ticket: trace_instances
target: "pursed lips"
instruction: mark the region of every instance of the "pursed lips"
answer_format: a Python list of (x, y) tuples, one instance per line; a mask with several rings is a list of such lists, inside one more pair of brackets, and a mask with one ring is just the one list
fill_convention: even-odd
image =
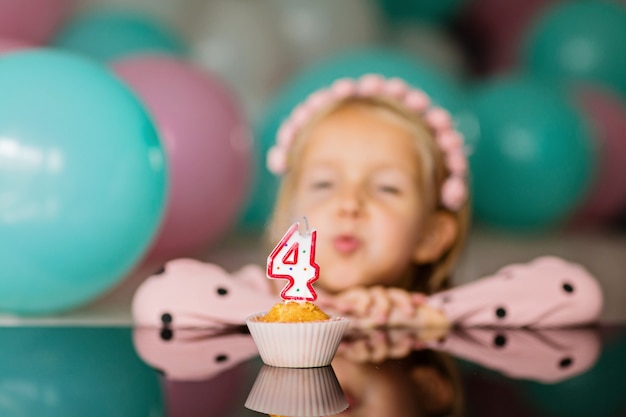
[(348, 254), (356, 251), (361, 245), (361, 240), (353, 235), (348, 234), (345, 234), (337, 236), (333, 239), (333, 245), (336, 250), (341, 253)]

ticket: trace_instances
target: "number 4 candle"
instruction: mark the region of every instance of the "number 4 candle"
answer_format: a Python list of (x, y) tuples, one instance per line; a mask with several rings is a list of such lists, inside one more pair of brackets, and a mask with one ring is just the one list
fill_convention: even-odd
[(316, 230), (308, 230), (308, 223), (305, 218), (306, 229), (304, 234), (300, 233), (300, 223), (296, 222), (292, 225), (268, 257), (267, 268), (267, 277), (273, 279), (285, 279), (289, 281), (280, 293), (282, 300), (307, 301), (314, 301), (317, 297), (312, 285), (319, 277), (319, 267), (315, 262)]

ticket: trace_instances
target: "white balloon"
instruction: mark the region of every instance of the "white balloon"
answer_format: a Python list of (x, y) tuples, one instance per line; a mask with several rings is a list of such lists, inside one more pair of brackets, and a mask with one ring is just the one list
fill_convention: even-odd
[(257, 1), (227, 0), (211, 0), (196, 9), (188, 27), (188, 36), (191, 46), (191, 59), (201, 67), (213, 72), (226, 81), (239, 96), (244, 107), (252, 119), (256, 117), (267, 100), (277, 87), (291, 72), (293, 68), (283, 39), (277, 29), (274, 10), (261, 2)]
[(462, 49), (456, 42), (444, 29), (439, 26), (413, 22), (411, 23), (399, 24), (390, 29), (388, 40), (391, 44), (426, 61), (431, 63), (436, 67), (443, 70), (451, 76), (458, 78), (462, 78), (466, 75), (467, 69), (467, 64)]
[(338, 52), (344, 49), (370, 45), (380, 38), (382, 24), (380, 20), (380, 15), (370, 0), (270, 0), (265, 2), (273, 5), (276, 9), (279, 27), (283, 38), (287, 40), (290, 52), (299, 66), (305, 66), (327, 56)]

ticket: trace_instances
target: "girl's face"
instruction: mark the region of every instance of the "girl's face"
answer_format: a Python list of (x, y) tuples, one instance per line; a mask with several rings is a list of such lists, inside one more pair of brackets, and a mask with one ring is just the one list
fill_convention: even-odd
[(296, 217), (307, 216), (310, 225), (318, 230), (316, 260), (320, 266), (320, 277), (316, 285), (329, 292), (337, 292), (356, 286), (386, 285), (405, 286), (416, 248), (423, 240), (423, 225), (427, 214), (426, 203), (418, 188), (420, 170), (414, 135), (398, 120), (387, 114), (380, 113), (366, 107), (351, 105), (334, 112), (311, 128), (302, 152), (292, 214)]

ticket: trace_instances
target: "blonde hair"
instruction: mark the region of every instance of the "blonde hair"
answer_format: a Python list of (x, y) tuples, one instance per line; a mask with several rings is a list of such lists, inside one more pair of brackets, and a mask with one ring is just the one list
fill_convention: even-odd
[(273, 215), (268, 227), (269, 244), (275, 244), (295, 219), (291, 217), (291, 206), (296, 189), (300, 172), (299, 164), (293, 162), (299, 160), (304, 152), (309, 133), (315, 125), (329, 116), (349, 106), (360, 106), (376, 112), (384, 117), (388, 117), (403, 124), (416, 138), (415, 155), (421, 167), (420, 183), (421, 191), (427, 199), (427, 204), (431, 212), (442, 210), (452, 216), (457, 226), (457, 234), (451, 247), (435, 262), (425, 265), (414, 264), (414, 270), (409, 290), (433, 293), (449, 286), (449, 278), (453, 268), (462, 250), (466, 236), (469, 222), (469, 205), (467, 201), (459, 211), (451, 211), (444, 208), (440, 200), (440, 191), (448, 174), (444, 164), (442, 152), (435, 143), (433, 133), (422, 118), (399, 103), (384, 97), (372, 96), (370, 97), (350, 97), (333, 102), (316, 113), (298, 133), (288, 155), (286, 172), (283, 176), (275, 203)]

